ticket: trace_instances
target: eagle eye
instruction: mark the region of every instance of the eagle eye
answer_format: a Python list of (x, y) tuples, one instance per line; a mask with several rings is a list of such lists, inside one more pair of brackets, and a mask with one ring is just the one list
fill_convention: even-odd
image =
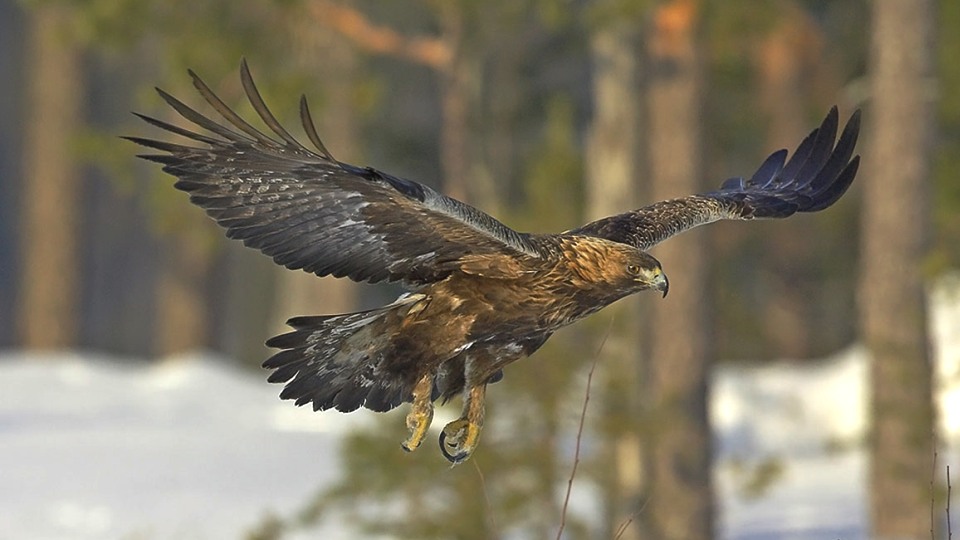
[(628, 264), (627, 267), (627, 272), (632, 275), (636, 276), (640, 274), (641, 270), (639, 265), (633, 264)]

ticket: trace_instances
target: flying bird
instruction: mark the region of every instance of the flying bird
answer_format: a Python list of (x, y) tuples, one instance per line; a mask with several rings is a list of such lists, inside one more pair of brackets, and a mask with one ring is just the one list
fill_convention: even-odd
[(433, 418), (434, 402), (463, 396), (462, 416), (443, 427), (439, 440), (442, 454), (455, 465), (467, 459), (476, 449), (483, 423), (486, 385), (501, 379), (504, 366), (534, 353), (554, 332), (626, 296), (652, 288), (666, 297), (669, 283), (660, 263), (645, 251), (678, 233), (715, 221), (778, 218), (826, 209), (840, 198), (856, 176), (860, 157), (853, 154), (859, 131), (860, 111), (853, 114), (837, 140), (838, 116), (836, 106), (788, 159), (786, 149), (772, 153), (749, 179), (729, 178), (718, 190), (660, 202), (636, 210), (598, 220), (555, 235), (517, 232), (484, 212), (418, 183), (374, 169), (340, 162), (328, 152), (317, 133), (305, 97), (300, 99), (300, 119), (312, 149), (294, 138), (267, 109), (244, 60), (239, 71), (245, 95), (269, 132), (256, 128), (230, 109), (194, 72), (188, 71), (196, 89), (222, 119), (217, 122), (157, 88), (160, 97), (195, 128), (188, 129), (137, 113), (147, 123), (187, 139), (185, 145), (133, 136), (129, 140), (159, 152), (139, 156), (163, 165), (163, 170), (179, 179), (173, 184), (226, 230), (226, 235), (258, 250), (286, 268), (365, 282), (401, 282), (408, 291), (389, 305), (357, 313), (295, 317), (286, 322), (293, 330), (265, 342), (279, 351), (263, 363), (271, 382), (286, 384), (279, 397), (320, 410), (353, 411), (361, 407), (384, 412), (408, 402), (406, 451), (414, 451), (424, 439)]

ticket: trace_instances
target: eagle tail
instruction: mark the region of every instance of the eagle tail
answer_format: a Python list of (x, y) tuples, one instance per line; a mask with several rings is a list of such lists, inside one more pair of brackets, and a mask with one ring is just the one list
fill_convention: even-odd
[(401, 374), (387, 372), (380, 368), (385, 353), (391, 346), (392, 337), (396, 336), (404, 316), (426, 298), (424, 294), (411, 294), (400, 298), (392, 304), (372, 310), (340, 315), (296, 317), (286, 322), (295, 330), (276, 336), (265, 342), (268, 347), (284, 349), (263, 362), (263, 367), (274, 370), (267, 381), (277, 383), (286, 382), (280, 398), (296, 400), (296, 405), (300, 406), (311, 402), (314, 410), (335, 409), (344, 412), (350, 412), (362, 406), (377, 411), (387, 411), (410, 399), (413, 383)]

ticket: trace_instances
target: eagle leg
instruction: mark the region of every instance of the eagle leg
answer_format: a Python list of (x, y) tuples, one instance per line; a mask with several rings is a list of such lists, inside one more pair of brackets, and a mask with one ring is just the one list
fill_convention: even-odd
[(443, 429), (439, 438), (440, 449), (445, 458), (454, 465), (460, 464), (469, 458), (478, 445), (484, 419), (484, 405), (486, 382), (468, 389), (464, 394), (463, 414), (460, 418), (447, 424)]
[(405, 451), (412, 452), (420, 446), (432, 422), (434, 411), (432, 396), (433, 382), (434, 376), (430, 372), (422, 376), (414, 387), (412, 407), (406, 418), (406, 425), (410, 432), (409, 436), (401, 445)]

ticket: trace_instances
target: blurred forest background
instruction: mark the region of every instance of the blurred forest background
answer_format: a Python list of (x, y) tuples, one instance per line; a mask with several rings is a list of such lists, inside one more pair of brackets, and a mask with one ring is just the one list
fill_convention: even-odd
[(720, 224), (683, 235), (654, 250), (671, 278), (671, 296), (639, 295), (558, 334), (535, 357), (511, 367), (492, 391), (490, 422), (474, 461), (451, 471), (429, 449), (410, 456), (398, 451), (404, 422), (394, 413), (346, 442), (344, 482), (307, 505), (297, 522), (267, 521), (258, 535), (274, 538), (332, 512), (348, 513), (369, 532), (408, 538), (497, 538), (512, 533), (552, 539), (559, 524), (588, 370), (597, 360), (579, 476), (596, 484), (596, 516), (566, 517), (567, 538), (709, 538), (714, 533), (707, 406), (711, 364), (727, 360), (815, 359), (859, 341), (873, 351), (872, 512), (875, 537), (930, 537), (930, 475), (935, 443), (923, 287), (960, 260), (960, 3), (953, 0), (670, 0), (251, 0), (244, 1), (0, 0), (0, 346), (5, 348), (98, 350), (147, 362), (191, 349), (216, 350), (253, 368), (269, 353), (261, 344), (290, 316), (340, 312), (383, 304), (399, 294), (395, 286), (365, 286), (281, 270), (266, 258), (227, 239), (155, 166), (134, 159), (138, 149), (117, 135), (157, 135), (129, 113), (134, 110), (183, 125), (151, 89), (156, 85), (198, 107), (201, 102), (184, 70), (192, 68), (229, 103), (248, 116), (237, 73), (245, 56), (268, 104), (288, 124), (295, 125), (298, 94), (307, 94), (326, 145), (339, 160), (375, 167), (437, 187), (523, 230), (556, 231), (649, 202), (716, 187), (728, 176), (749, 175), (772, 150), (795, 146), (835, 103), (844, 121), (857, 107), (865, 109), (861, 172), (849, 194), (828, 211), (777, 222)]

